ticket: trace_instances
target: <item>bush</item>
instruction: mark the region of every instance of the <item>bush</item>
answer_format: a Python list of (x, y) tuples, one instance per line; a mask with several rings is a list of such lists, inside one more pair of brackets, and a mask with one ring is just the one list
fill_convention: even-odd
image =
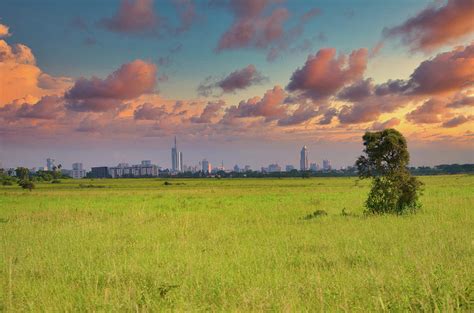
[(379, 214), (391, 213), (396, 214), (402, 214), (406, 212), (414, 212), (421, 206), (418, 200), (418, 196), (422, 183), (410, 174), (407, 166), (409, 161), (409, 156), (406, 141), (402, 134), (393, 129), (387, 129), (379, 132), (367, 132), (363, 137), (365, 149), (364, 148), (365, 156), (360, 156), (356, 163), (359, 173), (359, 178), (373, 178), (372, 188), (366, 201), (366, 213)]
[(311, 219), (324, 216), (327, 216), (327, 212), (323, 210), (317, 210), (312, 213), (306, 216), (304, 219), (308, 220)]
[(32, 181), (28, 180), (19, 180), (18, 184), (24, 189), (27, 189), (31, 191), (31, 190), (35, 188), (35, 184)]
[(61, 181), (57, 179), (54, 179), (50, 182), (53, 184), (57, 184), (61, 183)]

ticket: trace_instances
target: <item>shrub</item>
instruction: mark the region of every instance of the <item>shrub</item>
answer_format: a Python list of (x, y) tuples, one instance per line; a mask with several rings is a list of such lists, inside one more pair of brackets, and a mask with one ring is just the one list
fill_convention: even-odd
[(366, 213), (379, 214), (389, 213), (400, 214), (407, 212), (414, 212), (421, 206), (418, 200), (418, 195), (422, 184), (414, 177), (410, 173), (407, 166), (409, 161), (409, 154), (407, 148), (406, 140), (403, 135), (394, 129), (388, 129), (378, 132), (367, 132), (363, 137), (365, 149), (364, 150), (365, 155), (359, 157), (356, 163), (359, 173), (359, 178), (373, 178), (372, 188), (366, 201)]
[(57, 184), (61, 183), (61, 181), (57, 179), (54, 179), (50, 182), (53, 184)]
[(304, 219), (308, 220), (309, 219), (317, 218), (318, 217), (327, 216), (327, 212), (323, 210), (317, 210), (312, 213), (306, 216)]
[(24, 179), (26, 180), (19, 180), (18, 184), (24, 189), (27, 189), (31, 191), (31, 190), (35, 188), (35, 184), (32, 181), (28, 180)]

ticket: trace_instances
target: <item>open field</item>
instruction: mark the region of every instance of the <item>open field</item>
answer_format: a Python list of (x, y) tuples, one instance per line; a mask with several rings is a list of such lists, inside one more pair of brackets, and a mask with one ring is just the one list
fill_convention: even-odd
[[(370, 181), (359, 181), (353, 178), (273, 179), (174, 179), (169, 186), (159, 179), (85, 180), (63, 180), (61, 184), (39, 184), (33, 192), (23, 191), (16, 186), (0, 187), (0, 311), (107, 311), (111, 310), (220, 311), (399, 311), (412, 310), (469, 311), (474, 309), (474, 176), (438, 176), (420, 178), (425, 184), (422, 211), (416, 215), (363, 217), (362, 212)], [(325, 210), (329, 215), (308, 219), (303, 218), (316, 210)], [(343, 207), (352, 215), (341, 216)]]

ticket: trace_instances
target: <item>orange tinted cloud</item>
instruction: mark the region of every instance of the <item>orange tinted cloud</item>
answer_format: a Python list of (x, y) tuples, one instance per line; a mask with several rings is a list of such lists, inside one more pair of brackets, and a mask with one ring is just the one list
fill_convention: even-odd
[(122, 103), (121, 100), (132, 99), (146, 93), (150, 93), (154, 91), (157, 80), (157, 66), (139, 59), (123, 65), (117, 70), (104, 79), (93, 77), (89, 79), (83, 78), (78, 79), (72, 88), (66, 92), (65, 97), (68, 101), (68, 106), (71, 110), (78, 111), (106, 111), (115, 109)]
[(422, 11), (402, 24), (392, 28), (388, 28), (384, 30), (384, 35), (388, 37), (400, 37), (403, 43), (409, 46), (413, 50), (418, 50), (429, 51), (446, 44), (454, 43), (457, 40), (473, 32), (474, 32), (474, 4), (472, 0), (448, 0), (445, 6), (437, 7), (431, 5)]
[(298, 69), (293, 73), (287, 88), (290, 92), (298, 92), (307, 97), (314, 99), (321, 99), (326, 98), (334, 94), (344, 86), (361, 78), (366, 68), (367, 62), (367, 49), (361, 49), (353, 51), (349, 56), (342, 54), (336, 57), (336, 50), (333, 48), (325, 48), (320, 50), (314, 55), (310, 55), (302, 68)]

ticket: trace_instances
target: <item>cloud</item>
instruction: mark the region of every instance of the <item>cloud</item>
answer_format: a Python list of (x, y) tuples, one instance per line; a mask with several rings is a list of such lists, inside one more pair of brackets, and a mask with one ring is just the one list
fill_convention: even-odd
[(379, 131), (390, 128), (394, 128), (394, 127), (399, 125), (401, 121), (397, 118), (395, 117), (383, 122), (374, 122), (371, 127), (372, 130)]
[(192, 0), (172, 0), (175, 6), (178, 13), (180, 24), (176, 29), (176, 33), (180, 33), (189, 30), (194, 22), (197, 18), (197, 14), (195, 5)]
[(362, 100), (370, 96), (373, 92), (373, 88), (372, 79), (368, 78), (368, 79), (358, 81), (351, 85), (341, 90), (337, 96), (339, 99), (354, 102)]
[(469, 45), (464, 47), (458, 47), (451, 51), (439, 54), (433, 58), (422, 62), (414, 71), (408, 83), (410, 92), (416, 94), (435, 94), (454, 91), (474, 85), (474, 42)]
[(201, 115), (194, 117), (190, 118), (193, 123), (210, 123), (212, 122), (219, 117), (219, 113), (225, 104), (225, 102), (221, 100), (213, 102), (209, 102), (201, 114)]
[(280, 126), (284, 126), (297, 125), (305, 122), (312, 119), (314, 117), (318, 115), (318, 111), (314, 109), (312, 105), (301, 104), (298, 107), (292, 114), (279, 120), (278, 121), (277, 125)]
[(118, 107), (122, 100), (132, 99), (144, 94), (153, 92), (157, 81), (157, 65), (138, 59), (134, 61), (123, 65), (117, 70), (105, 79), (94, 77), (89, 79), (83, 78), (78, 79), (72, 88), (66, 92), (65, 97), (68, 101), (68, 108), (75, 111), (93, 111), (98, 112), (111, 110)]
[(307, 22), (311, 20), (315, 17), (321, 14), (321, 10), (318, 8), (312, 8), (303, 14), (301, 18), (302, 22)]
[(34, 55), (30, 48), (22, 44), (9, 45), (5, 40), (0, 40), (0, 82), (1, 86), (0, 99), (0, 105), (10, 103), (15, 100), (29, 97), (36, 101), (43, 96), (63, 93), (65, 89), (71, 86), (72, 82), (68, 77), (54, 77), (43, 72), (36, 64), (36, 60)]
[(412, 51), (421, 50), (427, 52), (446, 44), (451, 44), (471, 33), (474, 32), (474, 6), (472, 0), (448, 0), (444, 6), (438, 7), (430, 5), (415, 16), (407, 20), (399, 26), (384, 29), (383, 33), (385, 37), (400, 37), (403, 43), (409, 46)]
[(158, 26), (160, 22), (159, 17), (155, 14), (152, 0), (122, 0), (118, 10), (115, 15), (109, 18), (104, 18), (98, 22), (100, 25), (110, 31), (119, 33), (138, 34), (156, 34)]
[(1, 24), (0, 25), (0, 38), (8, 37), (12, 35), (10, 33), (9, 31), (9, 27), (7, 25)]
[(33, 119), (52, 120), (58, 118), (60, 114), (64, 112), (63, 99), (57, 96), (44, 96), (37, 102), (33, 104), (15, 102), (4, 106), (0, 108), (0, 116), (8, 120), (23, 118)]
[(442, 125), (442, 127), (447, 128), (453, 128), (468, 122), (474, 120), (474, 116), (467, 116), (461, 115), (453, 118), (444, 122)]
[(287, 116), (287, 107), (283, 104), (287, 96), (286, 92), (279, 86), (275, 86), (273, 89), (267, 90), (263, 98), (257, 97), (252, 98), (245, 101), (241, 101), (238, 106), (232, 106), (228, 108), (226, 114), (223, 119), (225, 121), (231, 119), (249, 117), (264, 117), (265, 121), (267, 122), (283, 118)]
[(348, 57), (341, 53), (337, 58), (335, 48), (325, 48), (320, 50), (314, 55), (309, 55), (307, 60), (303, 67), (298, 69), (292, 74), (287, 89), (292, 92), (298, 92), (307, 97), (317, 100), (326, 98), (333, 95), (339, 90), (347, 84), (361, 79), (367, 64), (367, 49), (361, 49), (353, 51)]
[(321, 125), (327, 125), (331, 124), (333, 118), (338, 115), (338, 111), (334, 108), (329, 108), (324, 112), (323, 117), (322, 119), (318, 121), (318, 124)]
[(244, 14), (237, 14), (237, 17), (230, 29), (223, 34), (219, 40), (217, 50), (218, 51), (248, 47), (253, 47), (262, 49), (267, 47), (279, 39), (283, 37), (284, 33), (283, 24), (289, 17), (289, 13), (287, 9), (283, 8), (275, 8), (269, 16), (258, 16), (259, 11), (254, 9), (258, 7), (253, 5), (252, 4), (248, 10), (243, 10), (243, 7), (247, 8), (243, 3), (249, 3), (252, 1), (232, 1), (233, 3), (238, 2), (242, 4), (237, 7), (246, 13)]
[(435, 98), (431, 98), (425, 102), (420, 106), (406, 115), (407, 120), (411, 121), (412, 123), (419, 124), (428, 124), (437, 123), (441, 122), (441, 117), (439, 117), (447, 112), (446, 105), (445, 101)]
[(156, 120), (166, 115), (166, 111), (164, 105), (158, 106), (156, 106), (150, 103), (144, 103), (134, 110), (134, 119), (139, 120)]
[(452, 108), (456, 108), (473, 107), (474, 105), (474, 95), (464, 94), (458, 94), (458, 95), (454, 97), (454, 98), (447, 106), (447, 107)]
[(390, 80), (387, 82), (376, 86), (375, 91), (376, 95), (398, 94), (413, 95), (422, 95), (427, 96), (449, 94), (468, 88), (474, 85), (474, 42), (469, 45), (456, 47), (452, 51), (441, 53), (430, 59), (423, 61), (412, 73), (409, 80)]
[(412, 99), (396, 95), (389, 95), (387, 96), (374, 96), (368, 97), (363, 100), (356, 102), (352, 106), (346, 105), (342, 106), (338, 114), (339, 121), (343, 124), (355, 124), (371, 122), (377, 120), (382, 113), (390, 113), (406, 105), (406, 103)]
[(242, 90), (247, 88), (253, 85), (259, 84), (267, 79), (258, 71), (254, 65), (250, 64), (244, 68), (234, 71), (222, 79), (216, 82), (212, 82), (213, 78), (209, 77), (203, 82), (198, 86), (198, 94), (205, 96), (209, 96), (216, 88), (220, 89), (224, 93), (232, 93), (238, 90)]

